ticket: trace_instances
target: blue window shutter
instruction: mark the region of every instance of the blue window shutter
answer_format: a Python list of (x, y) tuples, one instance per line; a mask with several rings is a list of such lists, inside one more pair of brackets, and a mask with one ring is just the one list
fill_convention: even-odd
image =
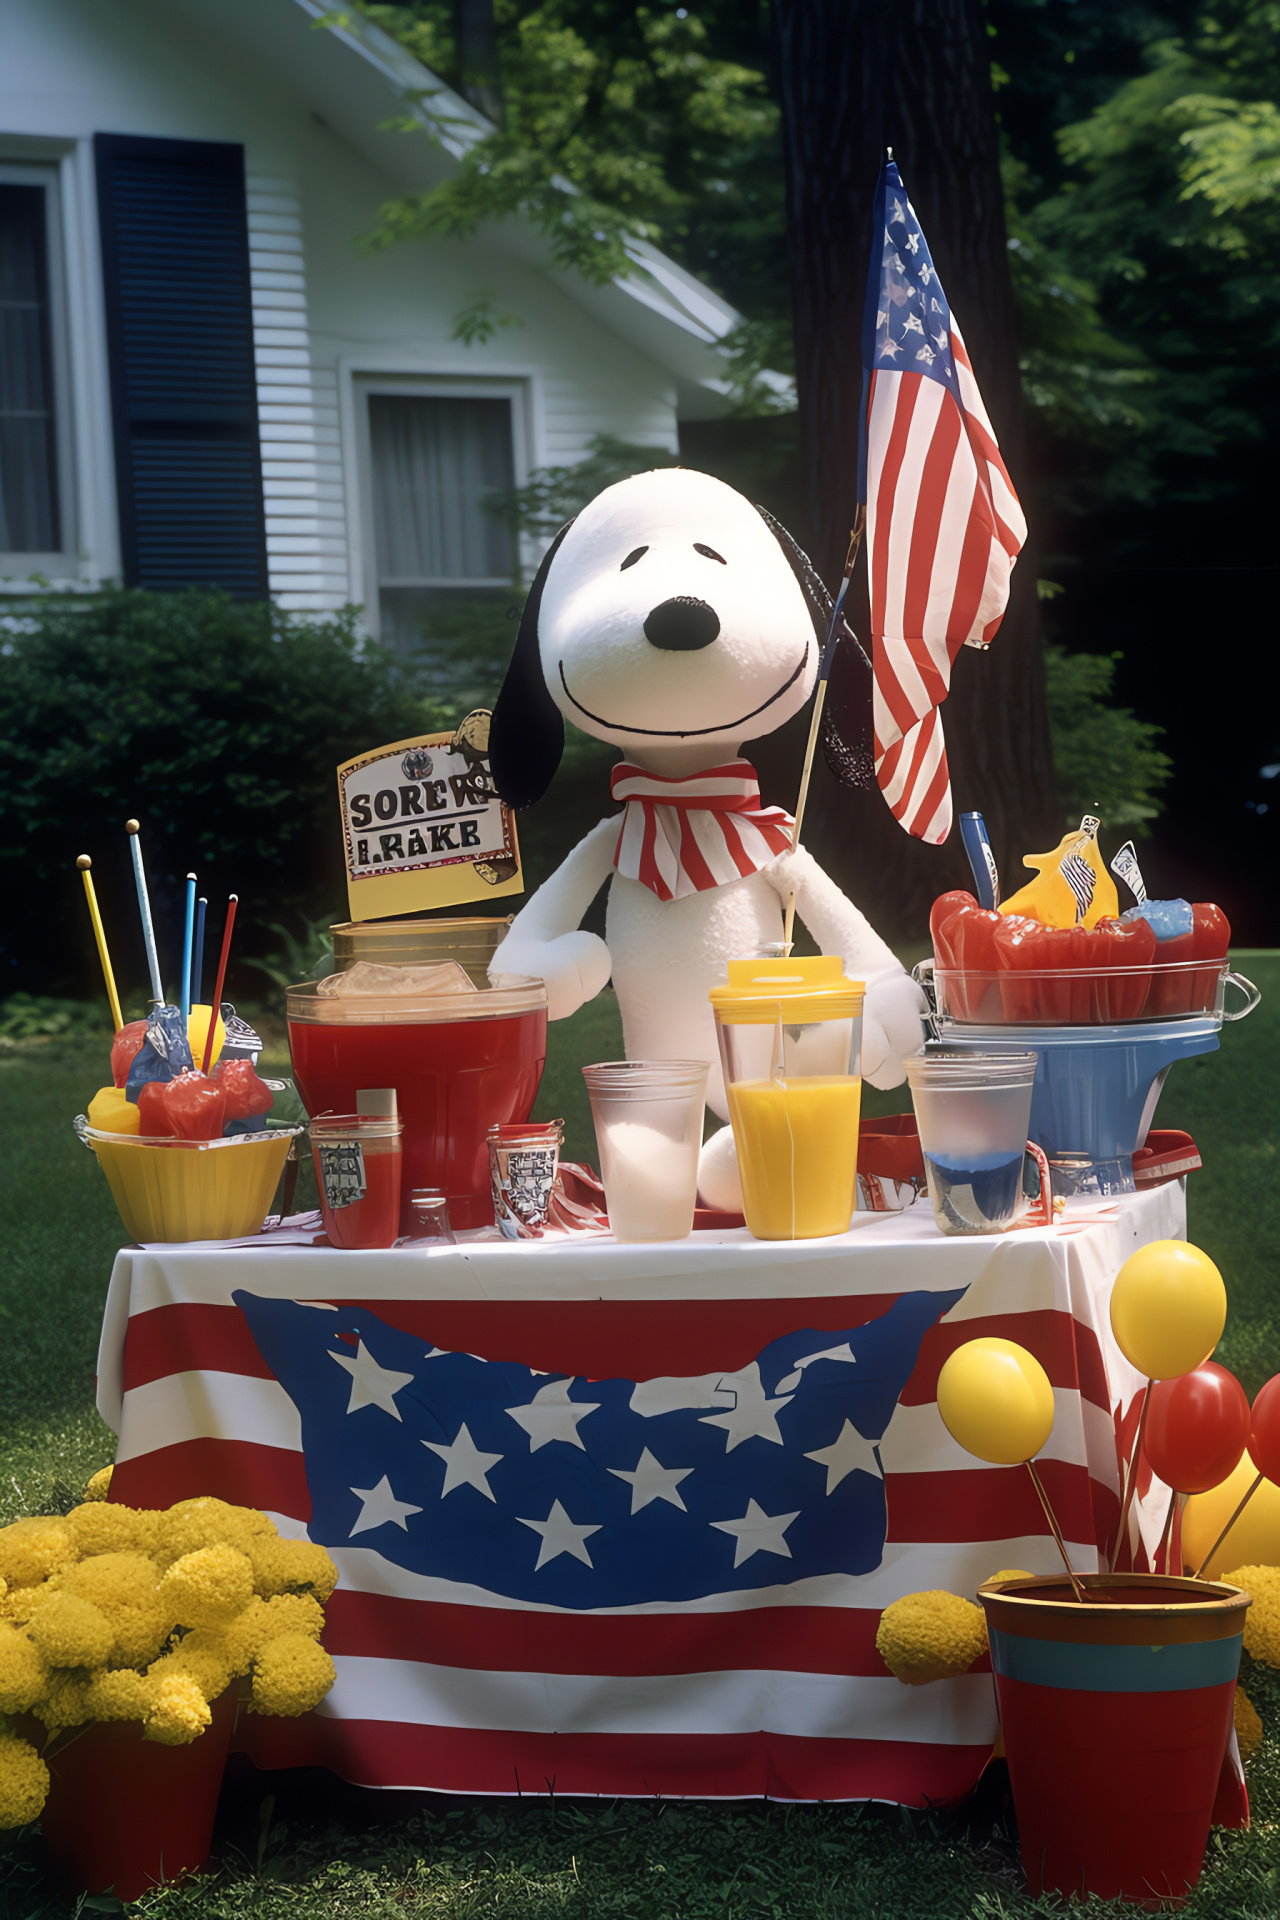
[(241, 599), (264, 598), (268, 589), (242, 148), (234, 145), (98, 134), (95, 142), (124, 584), (168, 591), (192, 585), (221, 587)]

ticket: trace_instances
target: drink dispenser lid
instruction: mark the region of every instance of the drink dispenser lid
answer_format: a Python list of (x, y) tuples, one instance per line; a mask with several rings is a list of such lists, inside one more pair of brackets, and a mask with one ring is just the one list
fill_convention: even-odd
[(845, 978), (841, 955), (728, 961), (728, 984), (712, 988), (709, 998), (718, 1020), (725, 1024), (772, 1024), (782, 1017), (789, 1026), (860, 1017), (862, 1010), (865, 984)]

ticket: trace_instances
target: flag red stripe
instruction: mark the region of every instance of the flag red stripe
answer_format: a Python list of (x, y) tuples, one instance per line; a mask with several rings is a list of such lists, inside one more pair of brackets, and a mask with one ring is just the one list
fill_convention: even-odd
[[(1035, 1310), (1016, 1315), (1016, 1336), (1019, 1344), (1031, 1352), (1044, 1368), (1053, 1387), (1079, 1391), (1082, 1397), (1110, 1416), (1111, 1400), (1102, 1353), (1097, 1336), (1065, 1310)], [(940, 1323), (925, 1332), (916, 1366), (900, 1397), (900, 1405), (924, 1405), (936, 1399), (938, 1373), (949, 1356), (969, 1340), (985, 1337), (1008, 1337), (1013, 1316), (1004, 1314)]]
[(969, 1793), (990, 1756), (990, 1746), (812, 1738), (781, 1735), (537, 1734), (333, 1719), (312, 1713), (299, 1719), (246, 1715), (233, 1744), (262, 1769), (322, 1765), (357, 1785), (500, 1795), (600, 1796), (600, 1781), (607, 1780), (609, 1796), (655, 1798), (762, 1798), (799, 1801), (872, 1799), (917, 1806), (946, 1804)]
[[(971, 511), (966, 527), (949, 618), (948, 631), (963, 638), (971, 629), (977, 614), (987, 573), (991, 550), (992, 530), (982, 513)], [(975, 482), (974, 503), (981, 502), (981, 489)]]
[[(961, 417), (955, 405), (942, 404), (925, 458), (911, 526), (910, 549), (902, 606), (902, 633), (908, 637), (923, 634), (935, 562), (938, 558), (939, 534), (954, 460), (961, 438)], [(945, 696), (945, 688), (934, 699)]]
[(116, 1464), (112, 1477), (111, 1500), (118, 1504), (150, 1508), (168, 1507), (181, 1500), (203, 1496), (219, 1498), (231, 1504), (257, 1507), (309, 1524), (312, 1507), (302, 1453), (252, 1442), (205, 1437), (181, 1441)]
[[(895, 1473), (887, 1476), (888, 1544), (967, 1543), (1046, 1535), (1048, 1529), (1032, 1483), (1023, 1466), (985, 1468), (944, 1473)], [(1092, 1479), (1086, 1466), (1041, 1458), (1036, 1466), (1066, 1539), (1084, 1542), (1108, 1538), (1119, 1522), (1119, 1500), (1114, 1490)]]
[[(912, 418), (921, 383), (919, 379), (899, 377), (895, 381), (896, 395), (891, 387), (881, 398), (881, 406), (896, 404), (888, 441), (874, 494), (869, 494), (869, 511), (874, 515), (869, 580), (872, 629), (875, 636), (883, 632), (888, 590), (888, 559), (895, 492), (906, 450)], [(870, 405), (874, 414), (880, 375), (872, 376)]]

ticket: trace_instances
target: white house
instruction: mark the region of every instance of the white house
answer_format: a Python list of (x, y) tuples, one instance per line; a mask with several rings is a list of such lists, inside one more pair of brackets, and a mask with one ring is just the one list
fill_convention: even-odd
[[(210, 582), (293, 609), (321, 611), (361, 601), (370, 627), (395, 640), (432, 596), (508, 585), (519, 562), (509, 531), (481, 502), (540, 466), (575, 462), (598, 433), (674, 450), (679, 420), (722, 412), (725, 364), (716, 344), (737, 318), (725, 303), (656, 250), (638, 245), (629, 277), (599, 290), (553, 269), (539, 237), (514, 220), (467, 240), (360, 250), (383, 201), (439, 180), (487, 123), (386, 36), (365, 22), (328, 26), (322, 0), (0, 0), (0, 596), (90, 589), (112, 580), (160, 588)], [(450, 337), (456, 315), (483, 289), (521, 322), (470, 348)], [(408, 110), (435, 127), (438, 137), (386, 129)]]

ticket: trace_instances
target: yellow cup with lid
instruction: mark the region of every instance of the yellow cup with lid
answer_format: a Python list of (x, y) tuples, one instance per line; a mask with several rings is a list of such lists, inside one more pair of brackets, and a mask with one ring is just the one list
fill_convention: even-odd
[(757, 1238), (778, 1239), (819, 1237), (847, 1232), (854, 1210), (861, 1093), (860, 1050), (864, 985), (845, 978), (841, 956), (729, 961), (727, 983), (710, 991), (744, 1196), (746, 1225)]

